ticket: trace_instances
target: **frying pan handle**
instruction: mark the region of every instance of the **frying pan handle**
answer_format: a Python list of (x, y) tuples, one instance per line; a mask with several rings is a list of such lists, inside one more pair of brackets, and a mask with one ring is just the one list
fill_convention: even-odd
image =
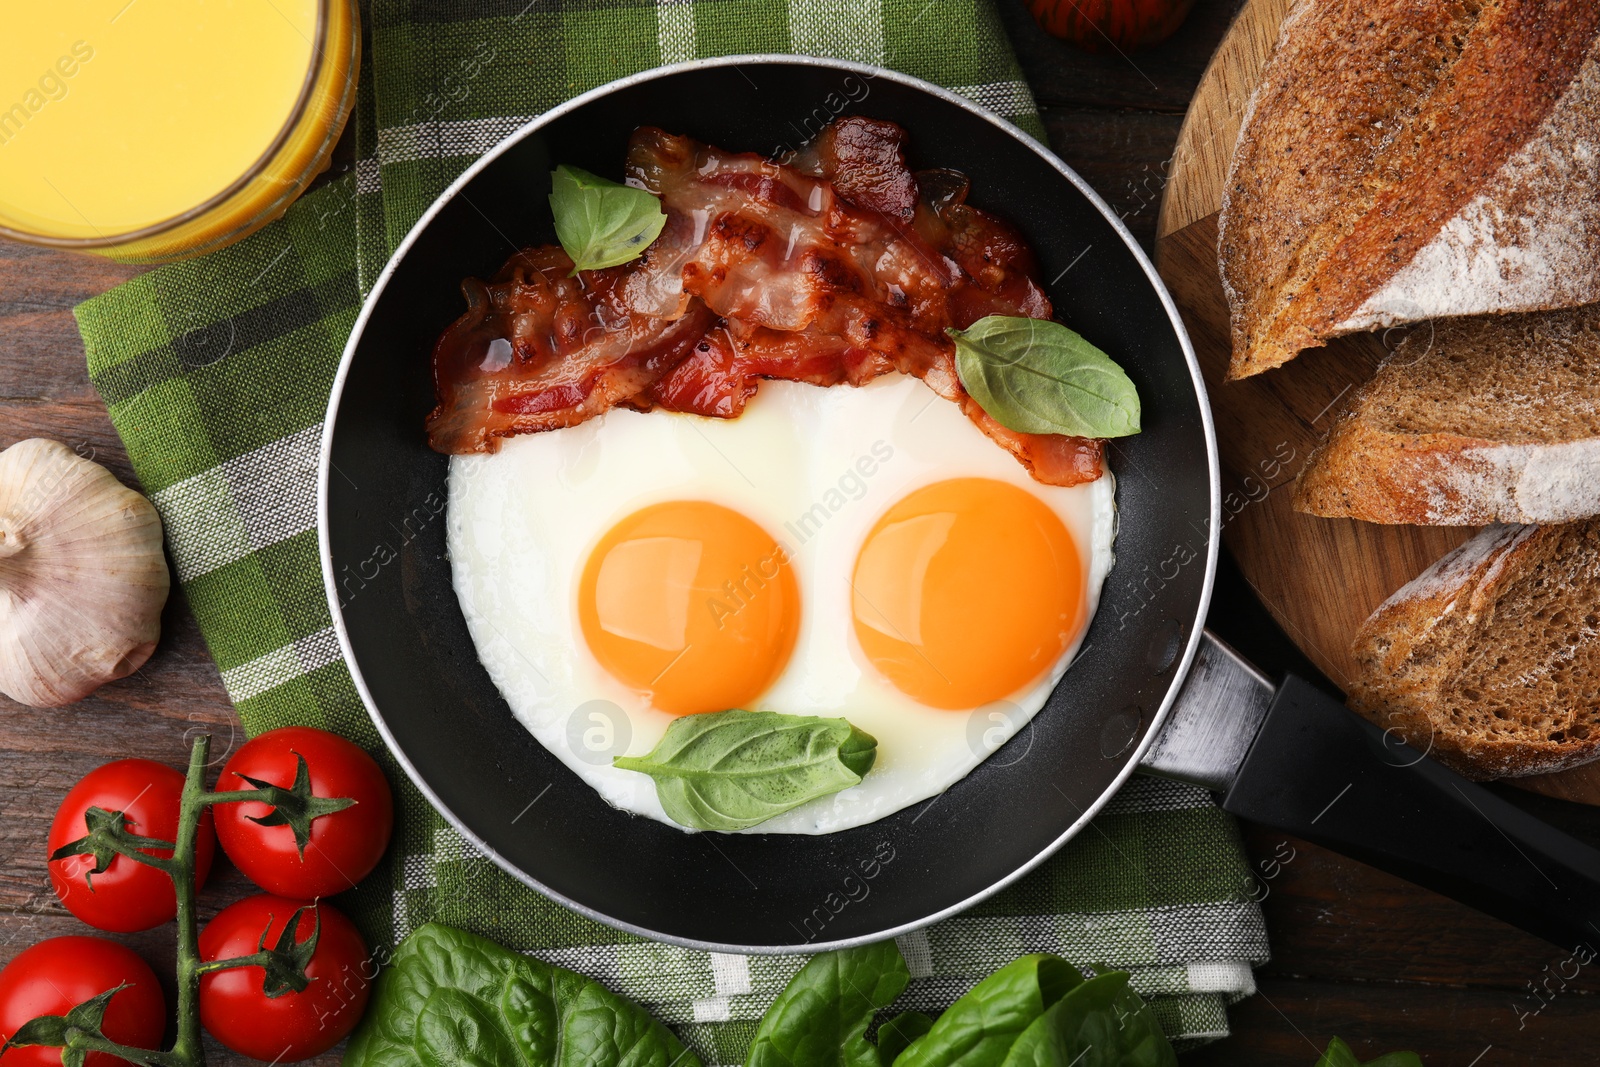
[(1284, 681), (1222, 806), (1233, 814), (1292, 833), (1449, 896), (1570, 950), (1600, 945), (1600, 853), (1458, 775), (1357, 716), (1333, 698), (1293, 675)]

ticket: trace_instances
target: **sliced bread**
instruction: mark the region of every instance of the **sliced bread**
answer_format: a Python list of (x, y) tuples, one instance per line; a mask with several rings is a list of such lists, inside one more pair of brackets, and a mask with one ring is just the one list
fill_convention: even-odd
[(1600, 757), (1600, 520), (1557, 526), (1490, 526), (1394, 594), (1359, 628), (1352, 647), (1359, 674), (1348, 690), (1351, 707), (1471, 778), (1493, 778), (1551, 772)]
[(1393, 524), (1468, 525), (1565, 522), (1600, 515), (1600, 304), (1561, 311), (1450, 320), (1413, 327), (1367, 385), (1355, 391), (1333, 423), (1326, 441), (1309, 459), (1295, 486), (1294, 507), (1311, 514)]
[(1219, 226), (1219, 260), (1231, 311), (1233, 348), (1230, 378), (1260, 373), (1340, 334), (1439, 316), (1547, 309), (1600, 301), (1600, 99), (1600, 4), (1592, 0), (1298, 0), (1247, 109), (1231, 165)]

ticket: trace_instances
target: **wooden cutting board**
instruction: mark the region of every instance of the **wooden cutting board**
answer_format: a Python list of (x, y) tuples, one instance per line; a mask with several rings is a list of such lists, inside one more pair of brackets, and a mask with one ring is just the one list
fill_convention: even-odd
[[(1156, 262), (1184, 317), (1204, 373), (1215, 418), (1223, 469), (1223, 538), (1250, 584), (1297, 645), (1327, 676), (1346, 689), (1354, 670), (1350, 647), (1357, 626), (1390, 594), (1474, 533), (1475, 529), (1387, 526), (1309, 516), (1291, 509), (1292, 481), (1328, 427), (1333, 409), (1349, 390), (1363, 383), (1402, 335), (1400, 330), (1340, 339), (1272, 371), (1237, 382), (1223, 382), (1230, 355), (1227, 308), (1216, 260), (1217, 218), (1227, 171), (1247, 100), (1258, 83), (1293, 0), (1249, 0), (1222, 43), (1196, 91), (1170, 164), (1157, 229)], [(1600, 762), (1557, 774), (1516, 780), (1516, 784), (1555, 796), (1600, 805)]]

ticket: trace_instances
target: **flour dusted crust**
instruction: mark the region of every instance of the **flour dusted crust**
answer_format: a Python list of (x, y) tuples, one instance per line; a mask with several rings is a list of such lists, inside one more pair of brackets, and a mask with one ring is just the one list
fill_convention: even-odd
[(1395, 593), (1359, 628), (1352, 647), (1359, 672), (1348, 693), (1352, 708), (1469, 777), (1496, 778), (1558, 771), (1600, 757), (1600, 521), (1549, 526), (1492, 525)]
[(1334, 421), (1327, 440), (1308, 461), (1296, 484), (1294, 507), (1308, 513), (1383, 523), (1477, 526), (1497, 522), (1556, 523), (1600, 515), (1600, 304), (1559, 311), (1446, 321), (1412, 330), (1367, 385), (1355, 391)]
[(1600, 298), (1594, 271), (1578, 269), (1600, 250), (1600, 161), (1600, 5), (1590, 0), (1488, 0), (1473, 4), (1418, 0), (1300, 0), (1286, 21), (1279, 44), (1250, 103), (1232, 162), (1220, 220), (1219, 259), (1231, 310), (1234, 354), (1230, 378), (1259, 373), (1344, 332), (1445, 314), (1566, 306)]
[(1600, 45), (1597, 41), (1575, 79), (1533, 139), (1511, 157), (1485, 189), (1476, 195), (1407, 265), (1334, 329), (1340, 335), (1437, 317), (1566, 307), (1600, 301), (1600, 106)]

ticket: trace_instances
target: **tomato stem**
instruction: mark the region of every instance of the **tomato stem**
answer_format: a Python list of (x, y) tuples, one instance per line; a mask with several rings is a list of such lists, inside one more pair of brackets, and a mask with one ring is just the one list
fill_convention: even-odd
[(194, 739), (181, 800), (177, 837), (171, 861), (177, 902), (177, 1036), (171, 1051), (172, 1063), (178, 1067), (203, 1067), (205, 1060), (201, 1036), (198, 994), (201, 973), (196, 906), (195, 848), (200, 818), (206, 803), (205, 777), (210, 741), (209, 734), (201, 734)]
[(69, 1048), (92, 1052), (104, 1052), (134, 1064), (141, 1064), (147, 1067), (189, 1067), (177, 1060), (175, 1054), (158, 1050), (149, 1050), (125, 1045), (112, 1041), (100, 1034), (74, 1028), (68, 1035)]

